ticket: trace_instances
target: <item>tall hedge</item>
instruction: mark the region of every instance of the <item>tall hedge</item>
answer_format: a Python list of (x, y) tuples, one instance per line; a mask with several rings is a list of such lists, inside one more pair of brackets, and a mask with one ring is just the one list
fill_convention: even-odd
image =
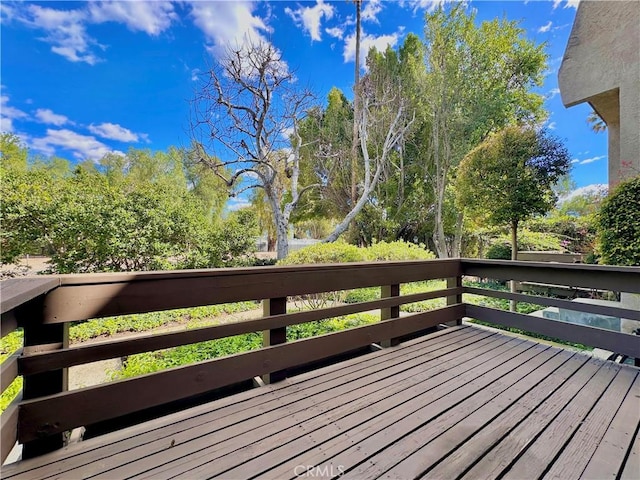
[(635, 266), (640, 265), (640, 175), (618, 185), (605, 200), (598, 215), (598, 230), (602, 263), (613, 265), (620, 265)]

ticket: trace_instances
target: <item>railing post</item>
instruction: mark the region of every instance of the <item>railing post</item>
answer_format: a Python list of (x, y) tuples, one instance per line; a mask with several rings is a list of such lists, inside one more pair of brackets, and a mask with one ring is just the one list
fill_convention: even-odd
[[(385, 285), (381, 286), (381, 298), (386, 298), (395, 297), (400, 295), (400, 284), (393, 284), (391, 285)], [(395, 307), (381, 308), (381, 321), (400, 317), (400, 306), (393, 306)], [(381, 339), (380, 345), (385, 348), (397, 345), (399, 344), (399, 339), (395, 338), (389, 339)]]
[[(24, 330), (24, 343), (23, 354), (27, 355), (31, 353), (55, 350), (69, 347), (69, 323), (53, 324), (43, 324), (43, 303), (44, 297), (40, 297), (17, 309), (18, 320)], [(25, 375), (23, 379), (23, 400), (27, 400), (58, 393), (68, 390), (68, 368), (31, 375)], [(48, 436), (46, 431), (42, 432), (43, 438), (23, 444), (22, 459), (28, 459), (64, 447), (64, 433), (58, 433)]]
[[(286, 314), (287, 300), (286, 296), (277, 298), (267, 299), (263, 300), (263, 316)], [(286, 343), (286, 327), (282, 327), (269, 330), (263, 331), (263, 347)], [(287, 374), (286, 370), (283, 370), (263, 375), (263, 380), (265, 384), (276, 382), (285, 378)]]
[[(459, 275), (455, 277), (451, 277), (446, 279), (446, 288), (462, 288), (462, 277), (463, 276)], [(446, 302), (447, 306), (452, 305), (458, 304), (462, 303), (462, 294), (455, 294), (457, 295), (446, 296)], [(446, 324), (450, 326), (461, 325), (462, 323), (462, 318), (458, 318), (455, 322), (449, 322)]]

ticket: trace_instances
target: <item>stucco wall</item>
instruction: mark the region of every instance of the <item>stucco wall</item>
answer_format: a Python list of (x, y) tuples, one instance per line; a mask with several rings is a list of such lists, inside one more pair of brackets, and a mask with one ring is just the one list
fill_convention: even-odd
[(583, 1), (579, 5), (570, 37), (559, 73), (559, 85), (563, 102), (566, 107), (588, 101), (607, 123), (609, 139), (609, 184), (614, 185), (624, 178), (640, 174), (640, 1)]

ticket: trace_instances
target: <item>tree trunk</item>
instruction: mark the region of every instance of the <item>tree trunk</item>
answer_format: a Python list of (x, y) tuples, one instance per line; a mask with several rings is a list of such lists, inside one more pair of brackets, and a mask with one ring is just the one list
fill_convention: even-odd
[(449, 258), (449, 254), (446, 242), (446, 236), (444, 230), (443, 212), (444, 208), (445, 180), (440, 183), (443, 173), (438, 171), (437, 176), (435, 214), (436, 212), (435, 225), (435, 229), (433, 237), (434, 244), (436, 248), (436, 252), (439, 258)]
[(282, 259), (286, 257), (288, 253), (288, 231), (287, 224), (284, 220), (280, 214), (276, 221), (277, 245), (277, 258), (278, 260)]
[(462, 238), (463, 228), (463, 224), (464, 216), (462, 212), (458, 212), (456, 220), (456, 228), (455, 232), (452, 246), (451, 251), (451, 258), (457, 258), (461, 257)]
[(276, 236), (277, 246), (276, 244), (277, 259), (279, 260), (286, 257), (288, 253), (288, 215), (285, 215), (280, 209), (278, 197), (273, 190), (269, 188), (265, 188), (265, 193), (271, 205), (274, 223), (276, 230)]
[(357, 171), (358, 147), (359, 113), (359, 93), (360, 71), (360, 53), (361, 31), (361, 0), (355, 0), (356, 10), (356, 39), (355, 60), (354, 83), (354, 111), (351, 156), (351, 208), (355, 205), (357, 198)]
[[(517, 260), (518, 247), (517, 246), (517, 237), (518, 221), (512, 221), (511, 228), (511, 251), (512, 249), (511, 260), (513, 261)], [(516, 293), (516, 280), (510, 280), (510, 289), (511, 293)], [(514, 312), (517, 311), (517, 302), (514, 300), (510, 300), (510, 310)]]

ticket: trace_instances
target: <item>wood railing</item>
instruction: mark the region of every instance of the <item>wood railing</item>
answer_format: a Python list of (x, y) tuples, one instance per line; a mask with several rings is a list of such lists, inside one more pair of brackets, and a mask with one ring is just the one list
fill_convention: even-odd
[[(612, 267), (450, 259), (444, 260), (184, 271), (47, 276), (2, 281), (2, 337), (19, 327), (24, 330), (24, 348), (2, 363), (2, 391), (20, 374), (24, 380), (23, 392), (1, 416), (2, 460), (16, 441), (24, 444), (23, 459), (63, 446), (63, 432), (200, 395), (263, 375), (269, 382), (283, 379), (288, 370), (376, 344), (389, 347), (405, 336), (432, 329), (442, 324), (458, 324), (467, 316), (605, 349), (640, 358), (640, 337), (462, 303), (464, 292), (555, 306), (640, 320), (640, 311), (614, 309), (556, 299), (461, 286), (464, 275), (505, 280), (523, 280), (640, 293), (640, 269), (636, 267)], [(263, 300), (264, 316), (259, 319), (176, 332), (122, 339), (68, 348), (68, 326), (70, 322), (103, 317), (227, 303), (248, 300)], [(72, 366), (252, 332), (264, 332), (264, 348), (93, 387), (67, 391), (67, 369)], [(286, 343), (287, 326), (372, 310), (381, 310), (381, 322), (338, 332)], [(285, 312), (288, 297), (354, 289), (368, 287), (381, 287), (381, 299), (293, 313)], [(400, 296), (400, 284), (434, 279), (447, 279), (447, 289)], [(400, 305), (442, 297), (446, 298), (446, 307), (400, 317)]]

